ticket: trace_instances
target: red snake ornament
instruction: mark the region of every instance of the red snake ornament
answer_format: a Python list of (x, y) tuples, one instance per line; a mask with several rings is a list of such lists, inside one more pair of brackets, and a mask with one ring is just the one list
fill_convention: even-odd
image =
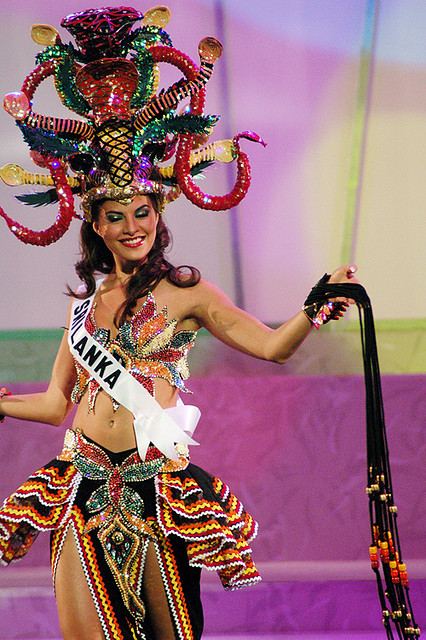
[[(191, 175), (190, 155), (193, 149), (195, 136), (191, 134), (183, 134), (179, 136), (179, 141), (176, 153), (175, 172), (178, 185), (187, 198), (199, 208), (216, 211), (229, 209), (239, 204), (246, 194), (249, 188), (251, 180), (250, 165), (248, 156), (240, 150), (239, 139), (243, 138), (266, 145), (260, 136), (254, 132), (246, 131), (236, 135), (233, 139), (237, 162), (237, 177), (233, 189), (227, 194), (219, 196), (205, 193), (195, 183)], [(200, 75), (200, 68), (187, 56), (174, 48), (161, 46), (155, 46), (149, 50), (155, 62), (166, 62), (175, 66), (184, 74), (189, 81), (187, 87), (193, 87)], [(205, 98), (205, 91), (203, 87), (192, 94), (190, 103), (191, 113), (202, 114)], [(172, 87), (165, 93), (154, 100), (154, 108), (160, 110), (163, 104), (167, 104), (174, 99), (173, 91), (177, 91)], [(153, 102), (147, 108), (153, 108)]]
[[(46, 246), (55, 242), (63, 236), (68, 229), (75, 214), (73, 194), (68, 184), (64, 165), (57, 158), (46, 159), (46, 165), (49, 170), (59, 197), (59, 210), (54, 223), (45, 230), (37, 231), (30, 229), (9, 217), (0, 206), (0, 216), (4, 218), (11, 232), (24, 243), (39, 246)], [(30, 102), (36, 90), (42, 81), (54, 73), (54, 63), (46, 62), (37, 66), (25, 79), (21, 89)], [(25, 121), (37, 120), (39, 127), (42, 121), (44, 127), (63, 131), (68, 130), (76, 124), (89, 127), (82, 122), (71, 120), (66, 120), (38, 115), (31, 111), (26, 117)], [(55, 120), (56, 127), (49, 127), (47, 123)]]
[(238, 140), (242, 138), (261, 143), (264, 147), (266, 144), (260, 136), (253, 132), (246, 131), (238, 134), (233, 138), (234, 148), (237, 158), (237, 177), (233, 188), (229, 193), (221, 196), (208, 194), (202, 191), (199, 186), (195, 184), (190, 172), (190, 156), (193, 145), (193, 135), (185, 135), (181, 136), (176, 155), (175, 171), (178, 185), (187, 198), (197, 206), (203, 209), (218, 211), (229, 209), (238, 205), (245, 196), (249, 188), (251, 180), (251, 175), (249, 159), (246, 153), (242, 152), (239, 145)]
[(63, 165), (58, 159), (52, 159), (49, 163), (49, 169), (59, 197), (58, 212), (54, 223), (46, 229), (41, 231), (35, 231), (28, 228), (19, 223), (8, 216), (0, 206), (0, 214), (5, 220), (10, 230), (18, 239), (27, 244), (39, 246), (46, 246), (57, 241), (66, 233), (75, 214), (73, 194), (71, 188), (68, 184), (65, 170)]

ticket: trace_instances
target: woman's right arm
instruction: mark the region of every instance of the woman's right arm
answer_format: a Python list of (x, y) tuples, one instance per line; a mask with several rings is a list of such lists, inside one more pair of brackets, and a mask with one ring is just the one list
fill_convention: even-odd
[(49, 385), (45, 392), (31, 394), (6, 396), (0, 399), (0, 415), (59, 426), (63, 421), (73, 406), (70, 398), (76, 377), (74, 363), (68, 347), (67, 338), (67, 331), (65, 331), (55, 360)]

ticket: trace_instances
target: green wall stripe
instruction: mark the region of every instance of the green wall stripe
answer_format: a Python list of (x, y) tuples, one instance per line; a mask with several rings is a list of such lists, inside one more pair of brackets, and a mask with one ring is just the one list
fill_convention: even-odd
[[(385, 332), (389, 331), (407, 333), (421, 331), (426, 331), (426, 318), (410, 318), (406, 319), (375, 319), (375, 327), (377, 332)], [(335, 324), (331, 323), (322, 328), (323, 332), (327, 330), (333, 332), (360, 331), (359, 320), (347, 320)]]
[[(59, 342), (63, 333), (63, 329), (43, 329), (4, 330), (0, 330), (0, 342), (16, 341), (19, 342), (50, 341), (50, 340)], [(413, 331), (426, 330), (426, 318), (402, 318), (400, 319), (376, 319), (375, 324), (377, 331), (383, 331), (408, 332)], [(322, 332), (327, 331), (335, 332), (352, 331), (359, 331), (359, 324), (358, 320), (348, 320), (337, 323), (330, 323), (321, 329)], [(198, 336), (201, 337), (209, 335), (206, 329), (202, 329), (198, 332)], [(274, 323), (274, 327), (279, 326)]]
[[(227, 347), (204, 331), (196, 347), (190, 354), (191, 370), (193, 374), (201, 376), (224, 375), (344, 375), (362, 374), (362, 360), (358, 321), (331, 323), (318, 332), (314, 331), (285, 365), (281, 366), (249, 357)], [(426, 319), (407, 319), (405, 325), (399, 321), (379, 321), (376, 326), (381, 370), (383, 374), (426, 374)], [(13, 383), (23, 381), (45, 381), (49, 379), (60, 340), (60, 332), (45, 330), (42, 340), (33, 339), (36, 332), (30, 332), (31, 339), (11, 339), (0, 341), (0, 383), (13, 388)]]
[(45, 329), (33, 329), (11, 330), (4, 330), (0, 331), (0, 341), (31, 341), (60, 340), (63, 333), (63, 329)]
[[(63, 329), (45, 328), (38, 328), (36, 329), (8, 330), (0, 330), (0, 342), (16, 341), (19, 342), (48, 341), (55, 341), (59, 342), (61, 340), (63, 333)], [(203, 328), (198, 331), (198, 336), (208, 335), (207, 329)]]

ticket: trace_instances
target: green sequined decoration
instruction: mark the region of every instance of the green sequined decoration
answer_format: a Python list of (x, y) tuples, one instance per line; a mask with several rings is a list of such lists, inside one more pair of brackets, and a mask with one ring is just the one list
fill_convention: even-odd
[(57, 157), (67, 157), (71, 154), (78, 152), (80, 150), (78, 142), (70, 136), (59, 135), (50, 131), (45, 131), (41, 129), (28, 126), (23, 123), (17, 123), (20, 129), (25, 141), (29, 146), (31, 150), (40, 152), (44, 155), (48, 154)]
[(135, 109), (143, 107), (148, 101), (153, 93), (155, 77), (154, 74), (154, 63), (151, 54), (146, 50), (140, 50), (137, 55), (131, 57), (137, 69), (139, 78), (137, 87), (131, 101), (131, 107)]
[(56, 88), (61, 100), (66, 107), (82, 116), (86, 116), (91, 112), (91, 107), (78, 90), (75, 80), (75, 74), (74, 61), (69, 55), (56, 65), (55, 72), (55, 76)]
[(141, 134), (135, 136), (133, 148), (133, 152), (136, 157), (140, 154), (145, 144), (163, 141), (167, 134), (198, 134), (196, 135), (210, 134), (212, 129), (219, 120), (219, 116), (213, 115), (204, 116), (200, 115), (188, 114), (177, 115), (174, 113), (169, 113), (160, 118), (154, 119), (149, 122)]
[(66, 58), (70, 55), (70, 48), (63, 44), (57, 44), (55, 45), (51, 45), (46, 47), (43, 51), (39, 52), (36, 56), (36, 61), (39, 65), (45, 62)]
[(150, 98), (153, 92), (155, 79), (154, 70), (154, 63), (151, 55), (146, 47), (155, 44), (162, 44), (168, 46), (172, 46), (172, 42), (169, 35), (163, 30), (157, 27), (151, 26), (146, 26), (135, 31), (135, 36), (132, 42), (131, 48), (136, 52), (130, 57), (138, 69), (139, 79), (137, 88), (132, 98), (131, 107), (136, 109), (144, 106)]

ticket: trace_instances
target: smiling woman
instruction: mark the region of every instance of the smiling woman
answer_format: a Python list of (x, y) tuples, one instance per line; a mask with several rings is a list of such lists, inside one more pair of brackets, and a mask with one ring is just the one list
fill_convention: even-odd
[[(56, 241), (65, 233), (74, 215), (73, 193), (82, 197), (81, 259), (75, 266), (82, 285), (71, 297), (67, 326), (54, 365), (47, 392), (9, 397), (4, 389), (0, 393), (0, 414), (60, 426), (75, 403), (78, 407), (60, 453), (23, 483), (6, 501), (0, 512), (0, 559), (6, 564), (23, 557), (40, 531), (51, 531), (51, 561), (61, 629), (65, 639), (194, 640), (202, 637), (203, 617), (200, 595), (200, 569), (217, 570), (225, 589), (237, 589), (260, 581), (249, 547), (258, 525), (223, 481), (190, 463), (189, 449), (200, 414), (197, 407), (183, 404), (178, 394), (187, 392), (188, 355), (202, 326), (223, 342), (256, 358), (282, 363), (288, 359), (314, 327), (341, 318), (351, 298), (328, 299), (326, 283), (354, 283), (355, 266), (346, 264), (323, 278), (308, 297), (303, 309), (274, 331), (238, 307), (192, 267), (174, 267), (163, 257), (170, 237), (160, 211), (181, 192), (203, 209), (220, 210), (232, 207), (242, 200), (250, 184), (248, 157), (239, 149), (240, 138), (261, 141), (258, 135), (247, 131), (231, 140), (206, 144), (217, 118), (203, 115), (204, 89), (223, 47), (213, 38), (204, 38), (199, 44), (200, 66), (172, 46), (164, 27), (170, 14), (162, 5), (143, 14), (126, 7), (89, 10), (66, 17), (62, 24), (75, 36), (78, 46), (63, 45), (57, 30), (45, 24), (33, 28), (33, 39), (47, 46), (38, 57), (38, 66), (25, 80), (22, 91), (9, 96), (5, 104), (23, 132), (37, 166), (49, 168), (50, 176), (10, 170), (15, 179), (51, 185), (50, 192), (31, 199), (37, 203), (46, 198), (59, 201), (59, 215), (52, 226), (40, 233), (27, 229), (0, 211), (14, 234), (25, 243), (44, 245)], [(53, 74), (61, 99), (88, 122), (45, 117), (31, 111), (31, 99), (40, 81)], [(216, 159), (237, 162), (237, 182), (227, 196), (206, 195), (191, 177)], [(183, 73), (182, 80), (157, 94), (158, 62), (172, 63)], [(190, 110), (179, 115), (177, 107), (185, 97), (190, 97)], [(132, 30), (133, 24), (141, 19), (142, 27)], [(164, 166), (173, 156), (175, 163)]]

